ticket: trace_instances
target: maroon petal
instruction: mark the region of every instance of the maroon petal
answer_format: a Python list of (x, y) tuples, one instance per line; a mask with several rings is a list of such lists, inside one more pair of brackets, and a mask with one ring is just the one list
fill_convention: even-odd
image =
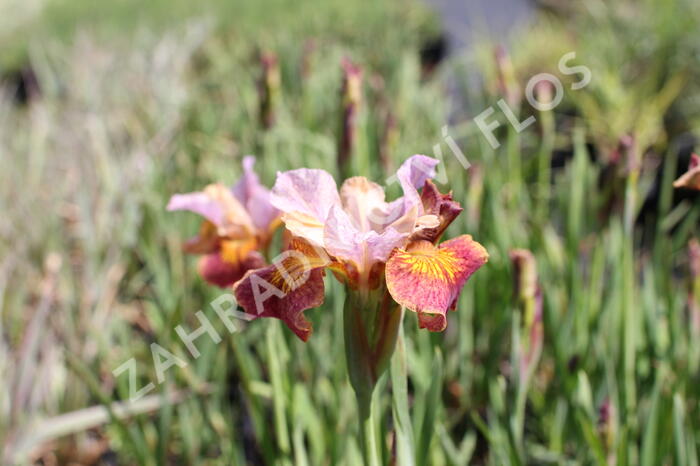
[(207, 282), (223, 288), (228, 287), (232, 285), (243, 277), (247, 271), (259, 268), (264, 266), (265, 262), (262, 256), (256, 251), (251, 251), (241, 262), (229, 262), (223, 259), (221, 252), (211, 253), (201, 257), (198, 263), (198, 270), (200, 274)]
[(247, 273), (242, 280), (235, 284), (234, 291), (238, 304), (249, 314), (259, 317), (271, 317), (281, 319), (302, 341), (307, 341), (312, 332), (312, 326), (302, 313), (307, 309), (320, 306), (324, 299), (324, 268), (329, 262), (310, 252), (310, 248), (299, 249), (299, 242), (294, 242), (291, 249), (282, 254), (272, 265)]
[(426, 215), (435, 215), (439, 222), (437, 227), (418, 230), (412, 238), (414, 240), (423, 239), (431, 242), (436, 243), (447, 228), (462, 211), (463, 209), (459, 203), (453, 200), (452, 193), (443, 194), (439, 192), (436, 186), (429, 178), (425, 183), (421, 195), (421, 201)]

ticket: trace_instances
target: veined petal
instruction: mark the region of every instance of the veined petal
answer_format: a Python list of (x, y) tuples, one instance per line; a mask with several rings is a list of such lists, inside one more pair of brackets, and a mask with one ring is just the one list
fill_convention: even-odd
[(464, 284), (470, 276), (488, 260), (488, 252), (469, 235), (463, 235), (443, 243), (437, 248), (431, 242), (423, 240), (411, 243), (407, 249), (397, 249), (388, 260), (385, 271), (388, 291), (399, 304), (418, 313), (420, 328), (427, 328), (431, 331), (442, 331), (447, 326), (446, 314), (454, 305)]
[(676, 189), (681, 187), (696, 190), (700, 190), (700, 156), (694, 153), (691, 156), (689, 167), (686, 173), (685, 173), (674, 182), (673, 185)]
[(285, 214), (284, 218), (289, 218), (288, 214), (299, 213), (322, 225), (325, 221), (331, 208), (341, 203), (337, 190), (337, 186), (332, 176), (323, 170), (303, 168), (279, 173), (271, 194), (271, 204)]
[(262, 256), (256, 251), (251, 251), (244, 257), (240, 261), (232, 262), (225, 260), (221, 251), (201, 256), (198, 263), (198, 270), (201, 276), (208, 282), (223, 288), (230, 286), (239, 280), (250, 270), (256, 269), (264, 266), (265, 262)]
[(290, 249), (281, 255), (272, 265), (256, 270), (249, 271), (241, 280), (234, 285), (234, 292), (238, 303), (247, 313), (259, 317), (273, 317), (282, 320), (302, 341), (307, 341), (312, 332), (311, 324), (302, 313), (307, 309), (320, 306), (324, 298), (323, 268), (329, 263), (328, 259), (317, 253), (306, 243), (293, 240)]
[(342, 261), (352, 263), (360, 271), (368, 271), (374, 263), (386, 261), (393, 249), (403, 246), (408, 236), (408, 232), (399, 232), (390, 227), (380, 233), (373, 230), (362, 232), (358, 230), (347, 212), (337, 205), (330, 212), (324, 231), (324, 241), (325, 249), (333, 256)]
[(254, 172), (255, 157), (251, 156), (246, 156), (243, 160), (243, 175), (236, 185), (232, 189), (234, 196), (244, 205), (254, 224), (261, 231), (267, 231), (270, 225), (279, 215), (279, 211), (272, 206), (270, 196), (270, 191), (260, 183), (258, 175)]
[(368, 231), (372, 229), (381, 230), (385, 219), (388, 205), (385, 201), (385, 194), (382, 187), (364, 177), (356, 176), (346, 180), (341, 187), (340, 192), (340, 196), (343, 207), (360, 231)]
[(340, 260), (352, 262), (359, 267), (363, 262), (363, 255), (362, 234), (353, 223), (348, 214), (341, 206), (334, 206), (330, 212), (323, 231), (324, 233), (323, 244), (328, 253)]
[(399, 232), (390, 226), (381, 233), (377, 233), (373, 231), (368, 232), (365, 236), (365, 241), (367, 245), (369, 256), (372, 263), (379, 262), (386, 262), (394, 248), (399, 248), (405, 245), (408, 236), (408, 232)]

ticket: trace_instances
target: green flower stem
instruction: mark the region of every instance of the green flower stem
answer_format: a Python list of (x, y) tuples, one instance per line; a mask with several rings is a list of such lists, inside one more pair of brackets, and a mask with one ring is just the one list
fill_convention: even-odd
[(403, 332), (403, 328), (400, 326), (395, 353), (391, 362), (390, 368), (392, 391), (392, 410), (396, 441), (396, 464), (401, 465), (412, 465), (416, 464), (414, 459), (415, 447), (414, 437), (410, 415), (408, 397), (408, 365)]
[(344, 308), (344, 328), (346, 359), (349, 379), (356, 395), (360, 420), (360, 445), (366, 465), (380, 465), (380, 457), (375, 430), (375, 421), (373, 417), (373, 394), (376, 383), (386, 370), (394, 352), (402, 318), (401, 307), (391, 299), (383, 285), (374, 290), (348, 290)]
[(373, 415), (373, 407), (372, 396), (366, 397), (357, 396), (358, 408), (360, 416), (360, 446), (365, 466), (378, 466), (381, 464), (375, 429), (375, 421)]
[(280, 360), (280, 350), (279, 346), (281, 338), (277, 321), (274, 325), (269, 327), (267, 330), (266, 340), (268, 353), (268, 362), (270, 369), (270, 380), (273, 390), (273, 410), (275, 421), (275, 433), (277, 440), (277, 444), (280, 450), (284, 455), (288, 455), (291, 450), (286, 412), (285, 406), (286, 398), (285, 390), (283, 385), (282, 368), (282, 363)]
[(539, 115), (541, 123), (542, 139), (538, 157), (538, 187), (536, 203), (536, 216), (543, 224), (549, 219), (549, 202), (551, 195), (551, 186), (550, 182), (551, 174), (551, 166), (552, 152), (554, 148), (556, 134), (554, 118), (551, 111), (541, 111)]
[(625, 404), (627, 417), (627, 427), (634, 431), (639, 427), (636, 415), (636, 386), (635, 382), (636, 352), (636, 335), (638, 330), (636, 324), (635, 312), (637, 308), (635, 292), (634, 243), (634, 226), (637, 212), (638, 196), (638, 187), (641, 165), (641, 156), (633, 145), (628, 154), (630, 171), (627, 179), (624, 210), (624, 226), (625, 240), (622, 259), (623, 271), (623, 311), (624, 321), (623, 334), (624, 348), (623, 357), (625, 378), (624, 383)]

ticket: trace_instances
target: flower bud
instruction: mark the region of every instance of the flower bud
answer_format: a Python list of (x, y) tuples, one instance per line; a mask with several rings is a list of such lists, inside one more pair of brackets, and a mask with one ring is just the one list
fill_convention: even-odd
[(605, 450), (608, 454), (608, 464), (615, 464), (614, 455), (615, 427), (615, 407), (609, 398), (606, 398), (599, 408), (598, 427), (598, 434), (602, 441)]
[(521, 383), (526, 383), (539, 359), (542, 350), (544, 333), (543, 324), (542, 294), (538, 282), (535, 257), (530, 251), (522, 249), (511, 250), (510, 257), (515, 270), (515, 295), (522, 314), (522, 320), (523, 324), (521, 337), (519, 377)]
[(259, 95), (259, 113), (260, 123), (263, 128), (268, 129), (274, 125), (275, 119), (275, 110), (280, 90), (281, 79), (277, 56), (272, 52), (268, 51), (262, 53), (260, 59), (262, 71), (260, 78), (258, 89)]
[(499, 94), (503, 97), (510, 108), (513, 109), (519, 107), (522, 96), (520, 87), (515, 76), (515, 71), (509, 56), (505, 48), (501, 44), (495, 48), (494, 54), (497, 76), (497, 81), (496, 83)]
[(343, 79), (341, 91), (341, 116), (340, 131), (337, 148), (337, 161), (339, 169), (341, 173), (345, 172), (355, 149), (357, 136), (356, 131), (358, 113), (362, 98), (362, 72), (360, 68), (349, 60), (345, 59), (342, 64), (343, 74)]
[(533, 255), (529, 250), (521, 249), (515, 249), (510, 252), (510, 257), (515, 273), (515, 281), (514, 286), (517, 299), (521, 301), (529, 300), (534, 298), (537, 290), (537, 277), (536, 262)]

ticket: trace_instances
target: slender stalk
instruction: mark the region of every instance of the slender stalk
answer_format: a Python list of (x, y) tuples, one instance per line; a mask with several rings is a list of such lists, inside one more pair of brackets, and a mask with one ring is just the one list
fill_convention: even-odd
[(623, 313), (624, 325), (623, 330), (624, 352), (623, 366), (625, 377), (625, 392), (626, 423), (631, 432), (637, 432), (638, 422), (636, 414), (636, 384), (635, 380), (636, 356), (636, 342), (637, 326), (634, 312), (637, 308), (635, 294), (634, 247), (634, 228), (638, 199), (638, 184), (641, 162), (640, 157), (633, 142), (627, 153), (629, 172), (627, 180), (625, 195), (624, 217), (623, 270)]
[(278, 326), (269, 326), (266, 338), (268, 353), (268, 361), (270, 369), (270, 380), (273, 390), (273, 409), (275, 421), (275, 432), (279, 449), (284, 455), (288, 455), (291, 449), (290, 445), (287, 419), (285, 407), (285, 391), (283, 385), (281, 363), (279, 356), (279, 351), (278, 342), (281, 337), (278, 332)]
[(396, 464), (404, 466), (413, 466), (415, 462), (414, 458), (415, 446), (409, 408), (407, 387), (408, 383), (408, 370), (406, 352), (403, 332), (403, 328), (399, 326), (399, 332), (397, 340), (396, 349), (391, 361), (390, 369), (392, 388), (392, 410), (395, 433), (395, 456)]
[(380, 456), (376, 439), (375, 424), (373, 416), (373, 398), (371, 395), (368, 397), (357, 396), (358, 408), (360, 416), (360, 446), (365, 466), (380, 466)]
[(639, 169), (633, 168), (629, 174), (627, 181), (625, 197), (624, 218), (624, 230), (628, 240), (633, 241), (633, 230), (636, 214), (636, 209), (638, 194), (637, 195), (638, 189)]
[(541, 120), (542, 140), (538, 157), (538, 174), (537, 172), (538, 187), (536, 204), (537, 208), (536, 215), (543, 224), (548, 220), (549, 212), (549, 202), (551, 195), (551, 166), (552, 152), (554, 148), (555, 134), (554, 118), (550, 111), (542, 111), (539, 115)]
[[(522, 180), (522, 170), (520, 146), (520, 136), (516, 129), (511, 125), (508, 126), (508, 135), (506, 145), (508, 164), (509, 181), (512, 185), (513, 193), (520, 193)], [(516, 202), (517, 196), (512, 196), (512, 203)]]

